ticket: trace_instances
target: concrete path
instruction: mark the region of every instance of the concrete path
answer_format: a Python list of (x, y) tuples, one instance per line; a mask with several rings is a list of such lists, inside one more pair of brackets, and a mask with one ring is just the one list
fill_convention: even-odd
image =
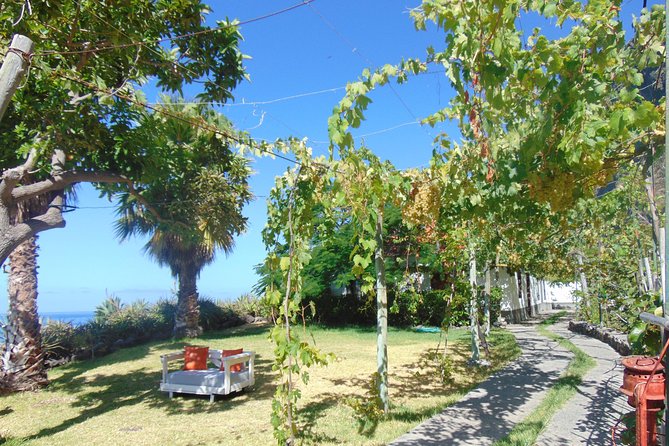
[(611, 445), (611, 429), (624, 413), (634, 409), (627, 405), (626, 399), (619, 390), (623, 380), (623, 370), (619, 354), (606, 344), (596, 339), (570, 332), (564, 323), (559, 323), (549, 329), (555, 333), (569, 340), (595, 360), (597, 365), (585, 375), (577, 393), (553, 418), (544, 431), (538, 438), (536, 444), (542, 446), (585, 445)]
[[(458, 402), (390, 444), (395, 446), (480, 445), (490, 445), (510, 432), (514, 425), (521, 421), (539, 405), (546, 393), (566, 368), (573, 355), (555, 342), (538, 334), (534, 324), (511, 325), (507, 328), (514, 334), (523, 353), (518, 360), (496, 373)], [(615, 366), (618, 355), (604, 343), (579, 335), (575, 335), (567, 330), (566, 322), (560, 322), (550, 329), (567, 338), (596, 359), (598, 364), (585, 378), (583, 387), (553, 419), (543, 435), (537, 441), (536, 445), (605, 445), (610, 437), (610, 428), (618, 418), (621, 411), (626, 411), (624, 398), (617, 392), (623, 373)]]

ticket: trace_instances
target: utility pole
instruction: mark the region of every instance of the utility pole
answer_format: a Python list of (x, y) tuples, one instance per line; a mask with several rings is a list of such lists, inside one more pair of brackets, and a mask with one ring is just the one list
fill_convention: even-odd
[(25, 36), (19, 35), (15, 35), (5, 56), (4, 62), (0, 68), (0, 120), (1, 120), (15, 92), (18, 88), (29, 67), (33, 48), (33, 41)]

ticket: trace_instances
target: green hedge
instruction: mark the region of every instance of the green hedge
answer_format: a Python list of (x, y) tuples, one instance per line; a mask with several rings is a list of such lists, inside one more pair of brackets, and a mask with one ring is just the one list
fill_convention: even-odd
[[(125, 307), (116, 297), (108, 299), (97, 308), (95, 320), (75, 327), (70, 322), (50, 321), (41, 328), (47, 364), (53, 366), (75, 359), (85, 359), (102, 356), (122, 348), (138, 345), (149, 341), (169, 338), (172, 334), (176, 305), (176, 301), (162, 300), (152, 305), (140, 301)], [(243, 324), (246, 316), (235, 311), (240, 306), (235, 303), (225, 304), (217, 303), (210, 299), (199, 299), (200, 313), (200, 324), (205, 331), (218, 330)], [(244, 296), (245, 304), (254, 298)]]

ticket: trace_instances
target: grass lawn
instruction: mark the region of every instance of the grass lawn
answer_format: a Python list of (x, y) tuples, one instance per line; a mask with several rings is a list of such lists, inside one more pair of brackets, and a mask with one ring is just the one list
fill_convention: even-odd
[[(9, 445), (117, 445), (122, 444), (145, 445), (215, 445), (234, 444), (267, 445), (274, 443), (270, 421), (271, 402), (276, 376), (272, 369), (272, 346), (267, 338), (267, 327), (248, 326), (204, 335), (196, 344), (228, 349), (242, 347), (256, 352), (256, 384), (254, 388), (236, 396), (218, 397), (216, 403), (210, 404), (207, 396), (178, 396), (171, 400), (157, 389), (161, 378), (160, 354), (183, 349), (184, 342), (159, 342), (122, 350), (99, 359), (74, 363), (52, 370), (49, 375), (51, 386), (41, 391), (0, 397), (0, 442)], [(303, 386), (299, 409), (300, 437), (305, 444), (354, 444), (379, 445), (387, 443), (460, 398), (471, 387), (520, 353), (514, 338), (509, 332), (493, 331), (492, 339), (491, 370), (466, 368), (465, 363), (469, 353), (468, 332), (461, 329), (450, 331), (449, 354), (453, 360), (454, 383), (442, 385), (435, 360), (431, 360), (441, 335), (390, 329), (389, 337), (389, 376), (392, 411), (386, 418), (360, 432), (352, 409), (344, 403), (346, 398), (366, 395), (376, 364), (376, 335), (374, 330), (357, 328), (329, 329), (315, 327), (312, 334), (319, 348), (335, 354), (337, 359), (328, 366), (311, 369), (309, 386)]]

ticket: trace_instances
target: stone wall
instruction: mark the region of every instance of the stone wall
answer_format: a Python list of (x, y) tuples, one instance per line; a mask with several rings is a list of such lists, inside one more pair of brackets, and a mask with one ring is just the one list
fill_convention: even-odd
[(609, 345), (622, 356), (627, 356), (632, 354), (631, 348), (627, 340), (627, 336), (624, 334), (611, 329), (581, 321), (569, 321), (569, 330), (574, 332), (592, 337), (602, 341)]

